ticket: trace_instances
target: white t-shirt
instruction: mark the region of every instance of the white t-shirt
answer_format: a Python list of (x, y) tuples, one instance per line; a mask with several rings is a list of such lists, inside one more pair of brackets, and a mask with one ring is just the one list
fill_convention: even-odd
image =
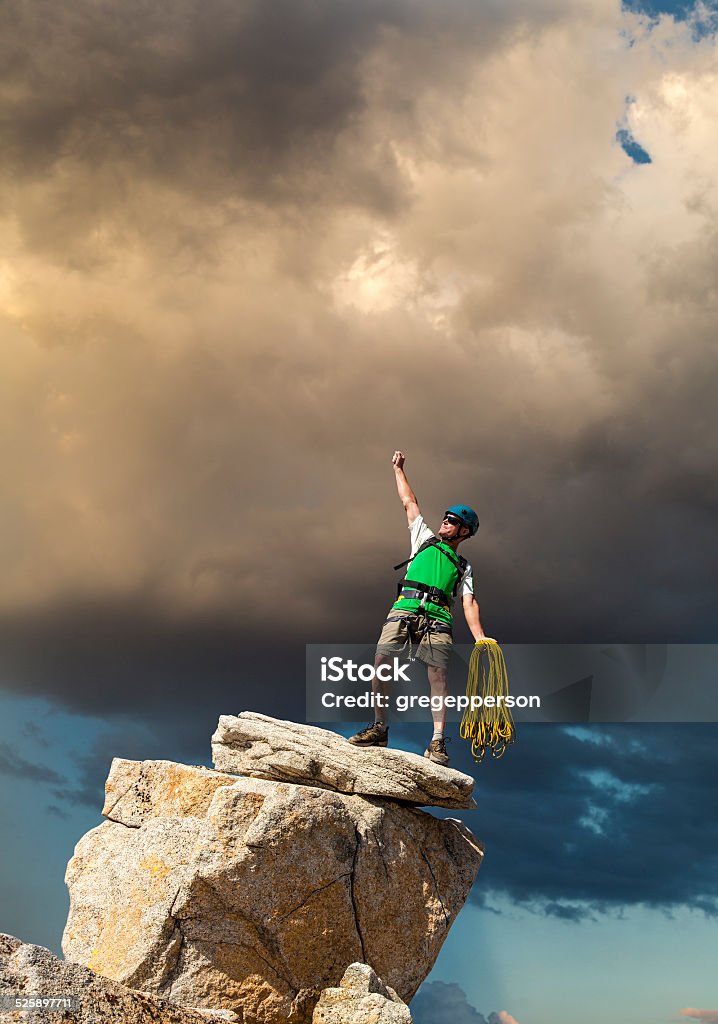
[[(429, 528), (420, 514), (409, 527), (411, 542), (411, 559), (415, 556), (419, 548), (429, 539), (436, 536), (433, 531)], [(463, 596), (474, 594), (474, 590), (473, 573), (471, 565), (467, 563), (466, 569), (457, 588), (457, 592)]]

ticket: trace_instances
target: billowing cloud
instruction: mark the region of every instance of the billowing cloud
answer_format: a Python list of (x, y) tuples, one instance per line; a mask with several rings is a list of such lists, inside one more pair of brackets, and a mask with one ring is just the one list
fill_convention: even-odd
[(478, 1011), (469, 1003), (465, 993), (458, 983), (426, 982), (420, 987), (410, 1006), (414, 1024), (519, 1024), (507, 1011), (492, 1012), (486, 1017)]
[(718, 1010), (688, 1008), (684, 1008), (680, 1012), (682, 1016), (699, 1020), (705, 1024), (717, 1024), (718, 1020)]

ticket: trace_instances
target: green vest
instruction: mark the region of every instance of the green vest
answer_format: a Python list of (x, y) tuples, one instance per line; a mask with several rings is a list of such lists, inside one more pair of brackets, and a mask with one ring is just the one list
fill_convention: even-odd
[[(454, 589), (464, 572), (454, 564), (459, 559), (453, 549), (441, 541), (418, 551), (406, 568), (406, 579), (440, 589), (448, 598), (452, 597)], [(451, 624), (452, 616), (450, 608), (427, 601), (424, 607), (429, 617)], [(391, 610), (414, 612), (423, 606), (420, 598), (407, 598), (399, 595)], [(407, 589), (415, 589), (408, 582)]]

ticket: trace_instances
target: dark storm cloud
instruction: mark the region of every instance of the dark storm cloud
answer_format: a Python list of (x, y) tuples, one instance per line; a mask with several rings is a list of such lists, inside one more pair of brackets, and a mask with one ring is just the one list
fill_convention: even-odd
[(492, 1012), (485, 1016), (477, 1011), (469, 1002), (464, 991), (458, 983), (424, 982), (411, 1002), (410, 1008), (414, 1024), (518, 1024), (515, 1018), (505, 1010)]
[(13, 778), (25, 779), (29, 781), (53, 783), (58, 784), (64, 781), (63, 776), (47, 766), (29, 761), (20, 755), (18, 751), (5, 742), (0, 742), (0, 774)]
[(62, 820), (69, 820), (70, 815), (56, 805), (52, 804), (46, 807), (46, 813), (47, 813)]
[[(202, 6), (188, 0), (164, 8), (132, 0), (119, 11), (112, 4), (78, 1), (60, 9), (48, 3), (3, 5), (1, 29), (5, 91), (3, 164), (10, 173), (37, 181), (71, 164), (76, 184), (83, 182), (84, 197), (60, 186), (53, 200), (71, 205), (76, 231), (121, 206), (138, 181), (160, 182), (191, 194), (196, 200), (236, 198), (295, 204), (345, 202), (391, 215), (406, 199), (407, 185), (388, 146), (377, 133), (362, 134), (368, 105), (365, 61), (388, 43), (398, 87), (383, 100), (406, 124), (412, 120), (419, 72), (435, 82), (459, 74), (467, 58), (488, 51), (501, 34), (527, 18), (546, 19), (555, 5), (528, 5), (528, 12), (505, 12), (502, 5), (490, 4), (479, 10), (467, 0), (448, 0), (439, 12), (431, 2), (322, 0), (310, 3), (212, 0)], [(43, 244), (29, 204), (24, 217), (31, 242)], [(41, 208), (48, 228), (54, 208), (52, 201)]]
[[(147, 210), (157, 206), (144, 190), (165, 189), (196, 205), (260, 202), (319, 205), (333, 197), (389, 213), (404, 201), (404, 186), (389, 148), (366, 149), (362, 158), (357, 144), (348, 143), (355, 157), (346, 162), (336, 144), (360, 117), (365, 106), (359, 70), (361, 59), (386, 20), (379, 4), (262, 2), (159, 5), (130, 2), (121, 11), (109, 4), (82, 1), (60, 9), (44, 3), (3, 5), (1, 26), (4, 99), (2, 115), (4, 145), (0, 163), (9, 179), (31, 185), (12, 201), (28, 247), (86, 267), (102, 258), (83, 253), (82, 244), (98, 228), (106, 234), (113, 254), (148, 229)], [(163, 249), (185, 248), (196, 257), (222, 251), (222, 234), (207, 229), (212, 218), (181, 208), (165, 217), (175, 223), (174, 237)], [(241, 208), (222, 211), (222, 222), (244, 221), (247, 212)], [(154, 230), (154, 245), (162, 249), (167, 226)]]
[(0, 639), (10, 679), (22, 678), (17, 688), (9, 681), (5, 688), (27, 695), (44, 696), (78, 714), (120, 719), (124, 716), (140, 717), (170, 731), (191, 743), (202, 723), (214, 730), (218, 707), (275, 711), (283, 707), (288, 717), (301, 717), (304, 707), (303, 670), (304, 647), (299, 637), (293, 639), (290, 626), (285, 630), (282, 644), (272, 643), (271, 630), (267, 629), (262, 648), (243, 631), (242, 615), (224, 620), (169, 619), (153, 604), (98, 602), (68, 602), (63, 609), (52, 607), (31, 620), (24, 616), (2, 621)]
[[(472, 896), (490, 906), (493, 895), (503, 895), (525, 907), (569, 921), (634, 905), (670, 911), (686, 906), (713, 916), (718, 915), (718, 825), (712, 812), (718, 798), (718, 752), (715, 726), (624, 726), (570, 729), (554, 726), (521, 727), (518, 742), (503, 759), (476, 769), (479, 810), (470, 825), (486, 844), (487, 854)], [(473, 771), (462, 743), (458, 768)]]
[(115, 757), (132, 760), (175, 760), (209, 764), (210, 743), (208, 735), (204, 737), (203, 749), (194, 749), (185, 729), (184, 734), (177, 735), (177, 721), (171, 718), (163, 722), (156, 721), (157, 729), (152, 729), (153, 719), (151, 714), (147, 721), (126, 719), (115, 724), (114, 728), (105, 730), (93, 740), (89, 750), (78, 751), (74, 759), (74, 784), (53, 790), (53, 795), (61, 808), (78, 805), (91, 808), (99, 814), (104, 802), (104, 784), (109, 774), (112, 761)]
[(486, 1017), (475, 1009), (469, 1002), (461, 986), (456, 983), (434, 982), (424, 982), (411, 1002), (410, 1008), (414, 1024), (489, 1024)]
[[(74, 3), (60, 11), (48, 4), (4, 5), (6, 60), (4, 64), (8, 84), (22, 83), (23, 92), (6, 117), (15, 145), (5, 152), (6, 159), (14, 155), (24, 170), (37, 174), (47, 170), (60, 157), (71, 155), (100, 161), (109, 155), (140, 159), (148, 148), (151, 162), (164, 177), (181, 173), (180, 160), (189, 156), (183, 146), (211, 117), (213, 128), (227, 129), (234, 146), (226, 170), (247, 160), (282, 159), (297, 140), (306, 145), (315, 131), (334, 133), (361, 105), (355, 64), (380, 23), (376, 4), (321, 3), (310, 6), (279, 1), (270, 5), (254, 2), (231, 4), (218, 1), (207, 4), (178, 3), (170, 9), (129, 2), (120, 13), (109, 4)], [(44, 16), (53, 15), (53, 33), (38, 30)]]
[[(601, 5), (448, 3), (180, 4), (167, 11), (132, 3), (122, 8), (83, 2), (62, 9), (6, 4), (5, 118), (19, 241), (9, 275), (7, 374), (0, 388), (17, 436), (2, 452), (12, 470), (7, 536), (13, 538), (3, 614), (17, 666), (24, 645), (37, 687), (50, 664), (32, 650), (42, 631), (112, 635), (112, 649), (189, 648), (195, 615), (197, 651), (207, 654), (202, 615), (217, 618), (209, 676), (219, 678), (241, 651), (275, 640), (274, 608), (286, 609), (282, 638), (371, 640), (393, 584), (388, 568), (404, 553), (406, 538), (387, 462), (395, 445), (409, 450), (408, 472), (431, 523), (450, 499), (477, 502), (485, 528), (470, 550), (492, 631), (512, 640), (711, 639), (715, 488), (711, 474), (715, 368), (702, 312), (714, 262), (712, 245), (693, 243), (690, 275), (670, 245), (651, 247), (648, 278), (601, 227), (614, 192), (611, 141), (627, 90), (591, 68), (591, 27), (605, 32)], [(52, 689), (87, 690), (88, 670), (54, 664)], [(132, 705), (141, 672), (118, 655), (111, 671)], [(150, 666), (147, 701), (179, 665), (169, 650), (163, 672)], [(560, 44), (571, 91), (540, 72), (555, 65)], [(283, 200), (311, 196), (313, 207), (288, 214)], [(575, 145), (557, 165), (556, 146), (570, 132)]]

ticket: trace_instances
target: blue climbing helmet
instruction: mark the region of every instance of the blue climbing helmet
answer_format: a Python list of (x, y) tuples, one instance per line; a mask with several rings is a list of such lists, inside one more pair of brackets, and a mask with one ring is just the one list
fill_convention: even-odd
[(477, 514), (473, 509), (468, 506), (460, 504), (450, 506), (446, 511), (444, 515), (452, 514), (461, 520), (470, 530), (470, 536), (475, 535), (479, 528), (479, 519)]

